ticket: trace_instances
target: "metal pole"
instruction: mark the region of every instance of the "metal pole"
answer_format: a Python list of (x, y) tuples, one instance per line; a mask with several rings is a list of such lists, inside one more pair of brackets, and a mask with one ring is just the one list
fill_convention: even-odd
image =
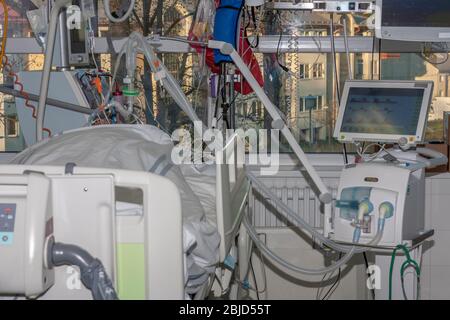
[(54, 51), (57, 30), (59, 18), (59, 14), (62, 8), (67, 5), (71, 3), (71, 0), (59, 0), (54, 3), (54, 7), (52, 8), (49, 26), (49, 30), (47, 38), (46, 50), (45, 55), (44, 66), (42, 74), (40, 92), (39, 104), (37, 109), (36, 130), (36, 141), (41, 141), (43, 138), (43, 133), (46, 103), (48, 95), (48, 91)]
[(343, 17), (344, 41), (345, 47), (347, 61), (348, 69), (348, 78), (349, 80), (353, 80), (353, 71), (349, 49), (348, 37), (347, 26), (347, 20), (348, 18), (345, 14)]
[(312, 108), (309, 108), (309, 116), (310, 132), (310, 143), (312, 146), (313, 142), (313, 133), (312, 116)]
[[(94, 111), (89, 108), (69, 103), (55, 99), (47, 98), (46, 104), (62, 109), (76, 112), (84, 114), (89, 115)], [(39, 96), (37, 95), (26, 92), (21, 92), (17, 90), (12, 89), (3, 85), (0, 85), (0, 92), (19, 98), (26, 99), (25, 95), (27, 95), (29, 100), (37, 102), (39, 101)]]

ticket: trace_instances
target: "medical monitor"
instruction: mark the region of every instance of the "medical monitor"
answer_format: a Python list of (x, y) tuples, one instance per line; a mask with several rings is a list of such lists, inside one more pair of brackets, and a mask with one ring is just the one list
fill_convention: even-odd
[(433, 82), (429, 81), (347, 81), (345, 84), (335, 129), (334, 136), (341, 143), (364, 141), (390, 143), (415, 144), (423, 142), (428, 115), (433, 89)]
[(377, 38), (392, 40), (434, 42), (446, 42), (450, 41), (450, 0), (376, 0), (375, 13), (375, 24)]

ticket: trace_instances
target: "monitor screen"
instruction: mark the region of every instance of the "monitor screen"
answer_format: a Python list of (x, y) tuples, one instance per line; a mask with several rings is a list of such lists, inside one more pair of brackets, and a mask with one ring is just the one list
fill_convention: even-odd
[(384, 0), (382, 8), (382, 26), (387, 27), (423, 27), (446, 28), (450, 27), (450, 0)]
[(411, 136), (416, 134), (419, 122), (425, 92), (425, 88), (382, 88), (350, 87), (340, 130), (341, 132), (350, 133), (376, 134), (399, 135), (406, 135)]
[(71, 38), (71, 46), (70, 46), (72, 55), (73, 54), (82, 54), (87, 53), (86, 48), (86, 39), (85, 31), (83, 28), (78, 30), (74, 29), (70, 30)]

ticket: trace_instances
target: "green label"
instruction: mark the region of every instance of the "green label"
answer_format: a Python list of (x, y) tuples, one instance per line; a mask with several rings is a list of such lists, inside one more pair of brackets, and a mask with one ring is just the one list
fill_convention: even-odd
[(144, 243), (119, 243), (117, 251), (118, 271), (118, 291), (119, 299), (124, 300), (145, 300), (145, 258)]

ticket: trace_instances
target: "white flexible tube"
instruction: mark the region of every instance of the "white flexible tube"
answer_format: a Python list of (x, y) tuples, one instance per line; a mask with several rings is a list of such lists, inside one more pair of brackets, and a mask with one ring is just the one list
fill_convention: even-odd
[(351, 259), (357, 249), (353, 246), (342, 258), (335, 263), (327, 267), (319, 269), (309, 269), (293, 265), (281, 258), (270, 250), (258, 237), (255, 230), (246, 217), (242, 220), (250, 237), (259, 250), (268, 258), (289, 269), (296, 272), (308, 275), (319, 275), (331, 272), (341, 267)]
[[(198, 117), (194, 109), (182, 90), (179, 84), (159, 59), (154, 50), (143, 35), (137, 32), (133, 32), (129, 37), (119, 53), (113, 75), (112, 83), (115, 83), (118, 71), (123, 55), (126, 55), (127, 67), (127, 75), (133, 75), (136, 66), (134, 61), (135, 61), (137, 53), (143, 53), (152, 71), (155, 75), (155, 79), (159, 81), (183, 112), (184, 111), (193, 123), (201, 123), (203, 127), (194, 126), (194, 130), (198, 132), (199, 136), (203, 136), (203, 132), (208, 129)], [(112, 87), (111, 85), (106, 96), (106, 101), (110, 100), (112, 92)]]
[(44, 65), (42, 73), (41, 84), (40, 88), (39, 101), (36, 114), (36, 142), (42, 141), (43, 137), (44, 122), (46, 105), (48, 94), (51, 71), (53, 59), (57, 30), (59, 19), (59, 15), (63, 7), (70, 4), (72, 0), (60, 0), (55, 2), (52, 9), (51, 14), (49, 25), (49, 30), (47, 38), (47, 43), (45, 55)]
[(331, 248), (338, 251), (343, 252), (349, 252), (352, 248), (349, 246), (341, 245), (327, 238), (310, 225), (279, 199), (273, 195), (269, 188), (262, 183), (258, 179), (254, 174), (247, 170), (247, 176), (252, 183), (258, 187), (258, 191), (271, 199), (277, 207), (278, 207), (282, 210), (278, 210), (287, 220), (294, 224), (297, 224), (311, 234), (310, 235)]
[(116, 18), (113, 16), (112, 15), (110, 9), (110, 0), (103, 0), (105, 13), (107, 17), (111, 22), (118, 23), (124, 22), (127, 18), (128, 19), (132, 12), (134, 8), (135, 4), (135, 0), (131, 0), (130, 3), (130, 5), (127, 11), (122, 17)]

